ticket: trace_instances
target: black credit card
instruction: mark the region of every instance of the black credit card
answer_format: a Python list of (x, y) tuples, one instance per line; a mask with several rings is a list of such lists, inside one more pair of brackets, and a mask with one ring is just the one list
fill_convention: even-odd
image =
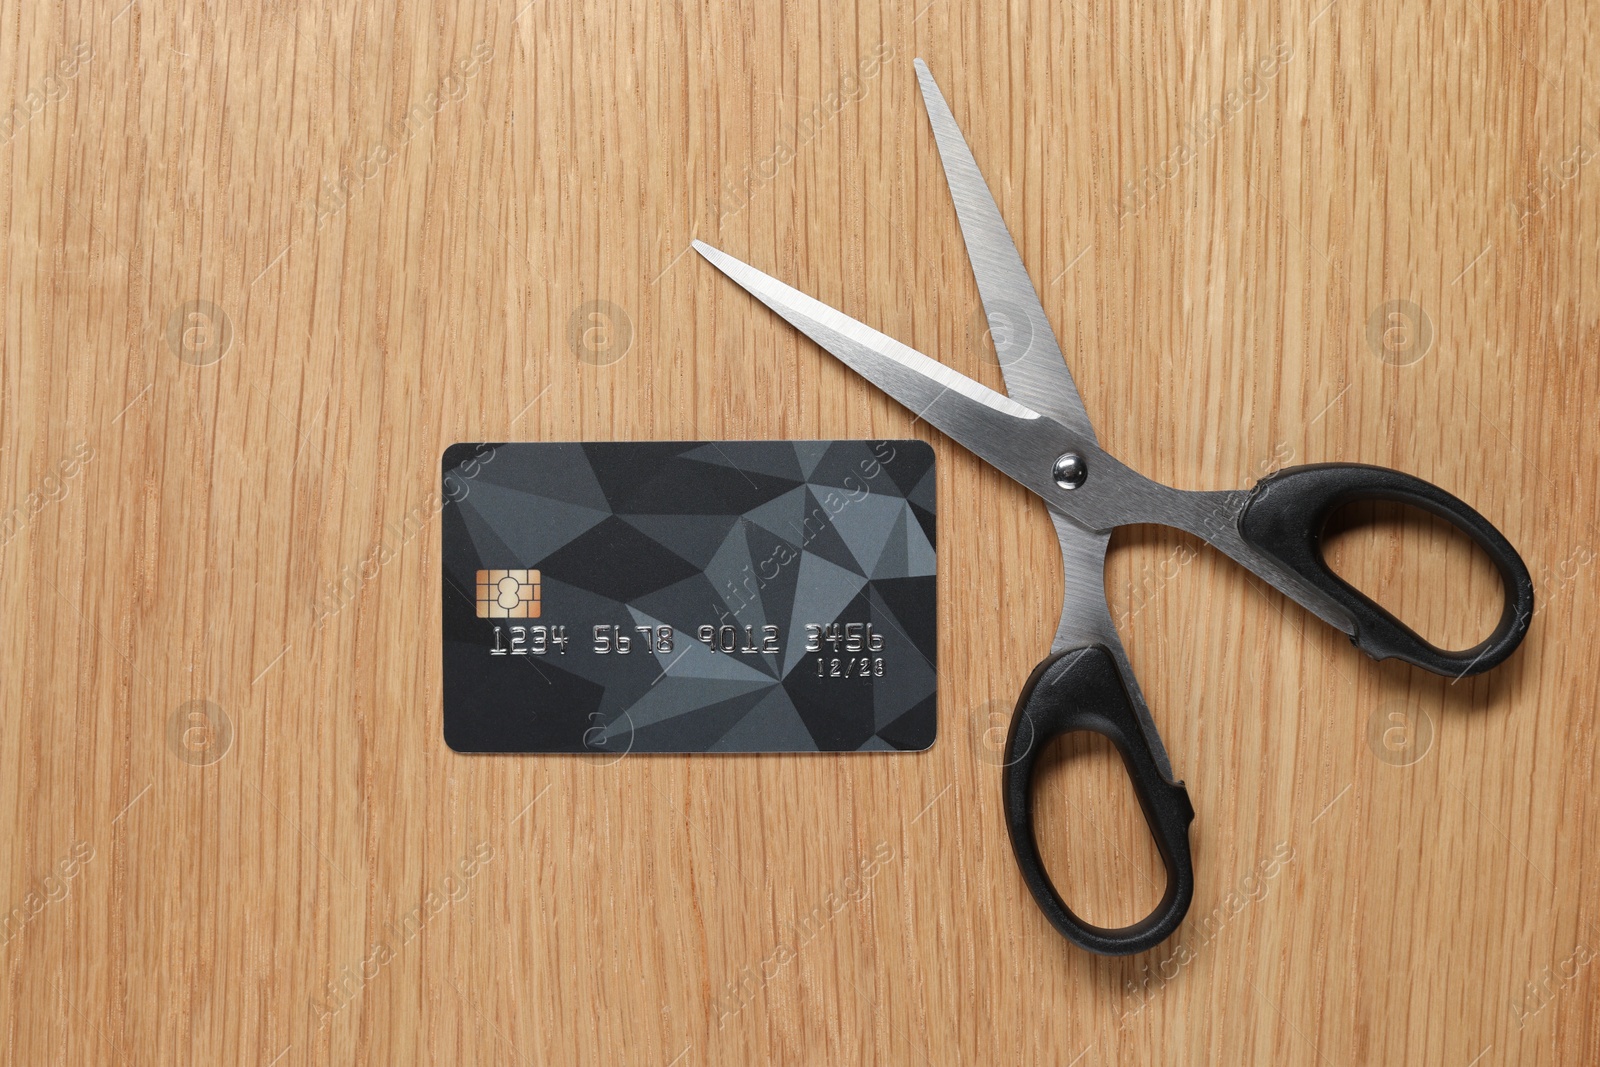
[(922, 441), (807, 441), (584, 443), (466, 443), (449, 446), (442, 459), (443, 715), (445, 741), (456, 751), (543, 753), (882, 751), (927, 749), (936, 735), (935, 463), (932, 448)]

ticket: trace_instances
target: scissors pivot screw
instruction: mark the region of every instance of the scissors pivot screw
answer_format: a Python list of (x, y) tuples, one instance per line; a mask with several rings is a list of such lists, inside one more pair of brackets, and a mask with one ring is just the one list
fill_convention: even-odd
[(1088, 469), (1085, 460), (1076, 453), (1069, 452), (1062, 455), (1054, 462), (1053, 475), (1055, 481), (1062, 489), (1071, 490), (1081, 487), (1087, 479)]

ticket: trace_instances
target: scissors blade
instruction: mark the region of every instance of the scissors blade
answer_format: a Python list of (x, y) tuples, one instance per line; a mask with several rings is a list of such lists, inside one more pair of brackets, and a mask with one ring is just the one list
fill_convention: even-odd
[(923, 60), (914, 60), (923, 98), (999, 361), (1011, 397), (1061, 422), (1083, 439), (1096, 440), (1093, 428), (1040, 300), (990, 190), (945, 99)]
[(917, 415), (1013, 479), (1043, 496), (1053, 456), (1053, 443), (1067, 432), (1038, 413), (703, 242), (695, 240), (694, 247), (709, 262), (829, 352)]

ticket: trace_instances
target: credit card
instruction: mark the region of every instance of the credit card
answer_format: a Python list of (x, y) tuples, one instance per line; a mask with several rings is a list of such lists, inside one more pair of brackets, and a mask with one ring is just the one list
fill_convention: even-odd
[(447, 745), (459, 752), (542, 753), (848, 752), (927, 749), (936, 735), (935, 462), (931, 446), (917, 440), (596, 443), (465, 443), (449, 446), (442, 459), (443, 727)]

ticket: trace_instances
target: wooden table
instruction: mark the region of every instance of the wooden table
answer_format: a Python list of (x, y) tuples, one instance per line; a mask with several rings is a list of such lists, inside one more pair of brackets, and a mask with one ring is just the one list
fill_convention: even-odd
[[(1596, 669), (1600, 352), (1596, 9), (1478, 3), (1183, 4), (631, 5), (534, 2), (266, 7), (137, 0), (56, 8), (11, 0), (0, 47), (10, 117), (3, 120), (0, 607), (0, 873), (0, 1059), (8, 1063), (1038, 1063), (1571, 1064), (1600, 1062)], [(438, 457), (453, 441), (909, 436), (930, 439), (940, 462), (941, 738), (922, 755), (765, 758), (463, 758), (440, 737)], [(1001, 384), (910, 64), (929, 61), (992, 184), (1107, 447), (1150, 476), (1188, 488), (1235, 488), (1285, 464), (1342, 459), (1400, 466), (1453, 490), (1509, 534), (1535, 574), (1540, 605), (1524, 648), (1502, 669), (1457, 683), (1361, 657), (1339, 636), (1197, 541), (1158, 529), (1117, 537), (1106, 586), (1153, 711), (1195, 804), (1196, 903), (1178, 937), (1141, 958), (1097, 959), (1061, 941), (1028, 898), (1003, 835), (996, 748), (1017, 690), (1053, 633), (1061, 566), (1040, 505), (835, 363), (686, 251), (701, 236), (986, 382)], [(1111, 749), (1089, 742), (1054, 753), (1044, 795), (1055, 875), (1089, 918), (1122, 923), (1155, 901), (1161, 867)], [(1336, 538), (1334, 565), (1435, 640), (1471, 643), (1498, 610), (1493, 570), (1451, 531), (1407, 513), (1368, 510)]]

